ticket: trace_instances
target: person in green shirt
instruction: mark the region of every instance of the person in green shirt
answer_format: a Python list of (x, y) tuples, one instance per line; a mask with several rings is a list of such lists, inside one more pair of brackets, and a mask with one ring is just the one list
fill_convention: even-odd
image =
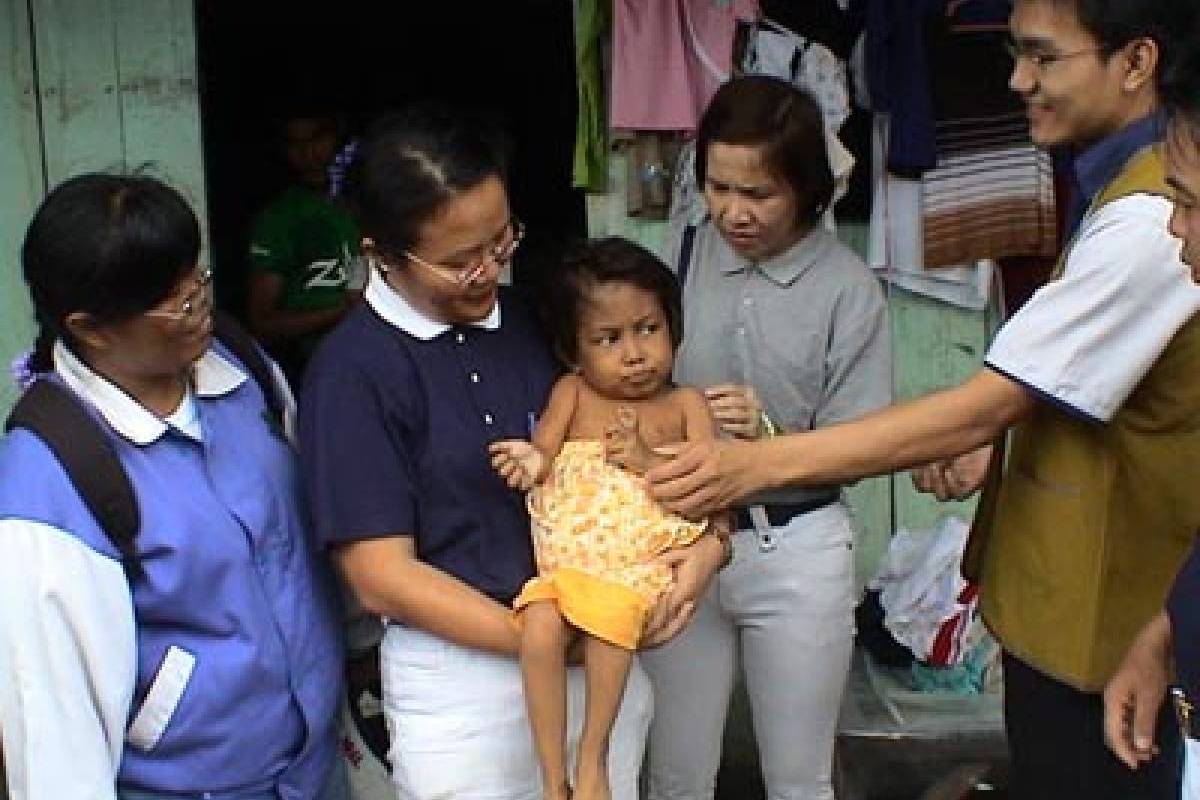
[(324, 115), (293, 115), (283, 125), (285, 152), (294, 183), (264, 207), (254, 224), (249, 247), (250, 276), (247, 312), (249, 325), (295, 384), (321, 337), (338, 322), (359, 294), (352, 279), (360, 238), (351, 214), (329, 193), (329, 169), (337, 150), (339, 137), (337, 121)]

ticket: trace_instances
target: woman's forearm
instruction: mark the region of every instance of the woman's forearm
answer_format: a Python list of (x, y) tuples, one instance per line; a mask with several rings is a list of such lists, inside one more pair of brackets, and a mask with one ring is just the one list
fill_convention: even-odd
[(463, 646), (514, 656), (518, 653), (519, 637), (509, 609), (453, 576), (415, 558), (411, 536), (390, 536), (349, 543), (340, 547), (335, 555), (338, 564), (363, 606), (370, 611), (426, 631)]

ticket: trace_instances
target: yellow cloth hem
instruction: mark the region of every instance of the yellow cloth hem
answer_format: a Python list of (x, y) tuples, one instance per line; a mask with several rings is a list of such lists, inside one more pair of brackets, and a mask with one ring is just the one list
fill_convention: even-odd
[(514, 608), (518, 611), (533, 602), (554, 601), (563, 617), (575, 627), (598, 638), (629, 650), (636, 650), (651, 606), (640, 594), (621, 584), (601, 578), (581, 570), (563, 567), (548, 575), (535, 577), (527, 582), (514, 602)]

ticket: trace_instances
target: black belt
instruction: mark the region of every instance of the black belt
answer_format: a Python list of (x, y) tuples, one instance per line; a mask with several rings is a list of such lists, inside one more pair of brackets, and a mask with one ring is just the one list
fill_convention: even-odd
[[(786, 503), (766, 504), (764, 507), (768, 521), (773, 527), (785, 525), (796, 516), (814, 511), (832, 504), (839, 500), (840, 494), (833, 494), (798, 503)], [(734, 509), (734, 517), (735, 529), (740, 530), (753, 529), (754, 525), (747, 507), (739, 507)]]

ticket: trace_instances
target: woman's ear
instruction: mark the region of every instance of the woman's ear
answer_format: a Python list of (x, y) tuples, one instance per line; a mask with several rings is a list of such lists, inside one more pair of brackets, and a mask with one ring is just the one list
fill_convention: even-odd
[(94, 316), (87, 312), (71, 312), (63, 321), (63, 328), (72, 338), (76, 342), (89, 350), (103, 350), (109, 347), (112, 339), (107, 335), (105, 328), (98, 323)]

